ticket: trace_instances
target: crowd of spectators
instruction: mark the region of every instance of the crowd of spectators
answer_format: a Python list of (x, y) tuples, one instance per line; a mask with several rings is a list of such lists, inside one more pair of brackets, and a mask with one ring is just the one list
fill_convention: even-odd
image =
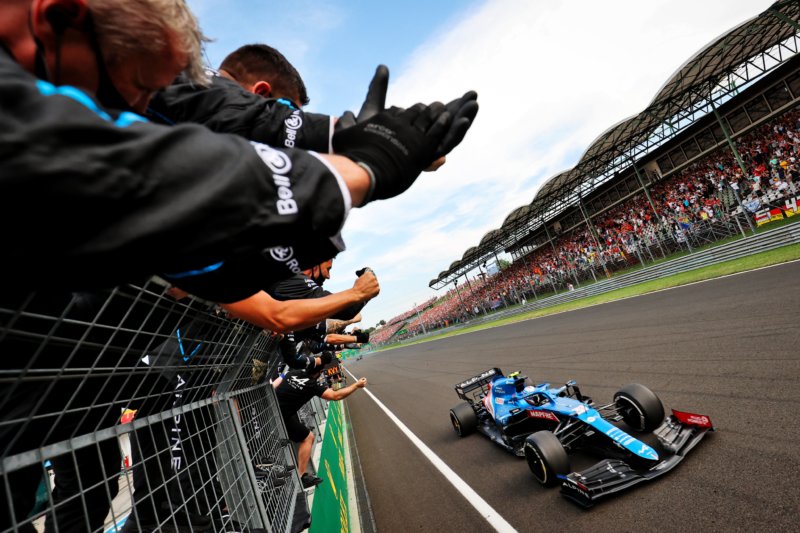
[(405, 320), (391, 324), (385, 325), (371, 333), (370, 338), (370, 343), (378, 345), (384, 343), (391, 338), (405, 325)]
[[(744, 174), (732, 151), (727, 146), (721, 147), (649, 188), (652, 202), (641, 192), (592, 217), (597, 236), (584, 224), (567, 233), (557, 236), (552, 246), (546, 243), (492, 277), (481, 274), (477, 278), (450, 290), (407, 323), (381, 335), (380, 342), (386, 342), (398, 331), (397, 339), (420, 334), (424, 330), (446, 327), (500, 307), (535, 297), (535, 293), (555, 290), (555, 284), (568, 288), (573, 287), (590, 272), (596, 276), (604, 274), (604, 268), (635, 263), (640, 244), (652, 245), (663, 239), (685, 240), (685, 236), (699, 225), (727, 220), (739, 207), (733, 189), (737, 189), (748, 216), (764, 206), (779, 206), (783, 200), (800, 192), (800, 110), (793, 110), (753, 129), (734, 141), (746, 170)], [(417, 312), (413, 311), (401, 315), (400, 320), (406, 320)]]
[(439, 298), (434, 297), (399, 315), (392, 318), (387, 322), (371, 333), (370, 340), (372, 344), (382, 344), (391, 338), (406, 325), (409, 318), (422, 312), (433, 305)]

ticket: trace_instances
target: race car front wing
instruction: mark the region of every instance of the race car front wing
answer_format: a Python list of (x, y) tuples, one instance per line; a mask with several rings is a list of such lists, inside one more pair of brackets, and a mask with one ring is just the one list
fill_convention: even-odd
[(574, 472), (562, 477), (561, 493), (565, 497), (586, 508), (592, 507), (597, 499), (619, 492), (639, 483), (658, 477), (674, 468), (702, 439), (708, 431), (713, 431), (714, 427), (707, 416), (688, 413), (673, 410), (671, 416), (667, 417), (663, 424), (653, 432), (657, 436), (662, 448), (659, 461), (648, 468), (637, 468), (621, 460), (611, 459), (604, 459), (589, 468), (579, 472)]

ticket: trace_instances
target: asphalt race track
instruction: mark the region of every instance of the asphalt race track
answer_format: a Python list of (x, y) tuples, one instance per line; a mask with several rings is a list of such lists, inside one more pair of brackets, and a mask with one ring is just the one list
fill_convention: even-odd
[[(432, 450), (504, 518), (520, 531), (797, 531), (800, 514), (800, 300), (800, 261), (770, 268), (580, 310), (380, 353), (346, 365), (357, 376), (367, 376), (369, 389)], [(519, 369), (534, 382), (576, 380), (584, 393), (604, 404), (621, 385), (632, 382), (644, 383), (660, 396), (666, 407), (709, 415), (717, 428), (670, 474), (603, 501), (587, 512), (562, 497), (557, 489), (543, 489), (532, 477), (524, 459), (518, 459), (477, 433), (460, 440), (449, 423), (448, 410), (458, 402), (452, 385), (495, 365), (507, 373)], [(489, 525), (409, 441), (367, 395), (360, 391), (347, 399), (377, 527), (380, 533), (414, 531), (489, 531)]]

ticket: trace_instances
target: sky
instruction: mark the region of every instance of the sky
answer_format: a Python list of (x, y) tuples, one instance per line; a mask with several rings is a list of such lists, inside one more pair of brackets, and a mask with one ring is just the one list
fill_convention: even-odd
[(472, 89), (479, 93), (480, 111), (464, 142), (451, 153), (445, 166), (433, 173), (423, 173), (411, 189), (400, 197), (353, 210), (342, 232), (348, 249), (337, 257), (327, 289), (335, 292), (351, 287), (358, 267), (369, 266), (376, 272), (382, 292), (362, 310), (364, 328), (393, 317), (444, 291), (434, 292), (427, 284), (491, 230), (499, 228), (512, 209), (530, 203), (539, 187), (552, 176), (575, 165), (593, 140), (614, 124), (643, 110), (673, 73), (717, 36), (770, 7), (767, 0), (538, 0), (298, 0), (280, 4), (265, 0), (188, 0), (206, 34), (215, 40), (207, 45), (207, 59), (214, 68), (231, 51), (246, 43), (266, 43), (280, 50), (301, 73), (312, 101), (305, 110), (339, 116), (346, 109), (358, 111), (376, 66), (383, 63), (391, 69), (387, 105), (409, 106), (417, 102), (449, 101)]

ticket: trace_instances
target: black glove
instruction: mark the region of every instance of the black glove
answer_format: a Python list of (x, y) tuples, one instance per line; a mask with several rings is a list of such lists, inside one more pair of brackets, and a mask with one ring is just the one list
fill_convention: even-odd
[(336, 127), (337, 131), (349, 127), (355, 126), (357, 122), (363, 122), (385, 109), (385, 102), (388, 85), (389, 71), (385, 65), (379, 65), (370, 83), (366, 97), (357, 117), (350, 111), (345, 111), (336, 123)]
[[(469, 91), (460, 98), (454, 100), (446, 105), (446, 109), (453, 118), (453, 120), (447, 133), (437, 149), (433, 160), (438, 159), (452, 151), (463, 139), (471, 125), (478, 111), (477, 95), (476, 91)], [(354, 126), (367, 120), (378, 113), (384, 111), (389, 77), (389, 69), (384, 65), (379, 65), (370, 83), (367, 95), (357, 117), (350, 111), (345, 111), (337, 122), (336, 127), (337, 131)]]
[(323, 351), (320, 355), (321, 363), (323, 367), (328, 365), (329, 364), (333, 361), (334, 357), (333, 353), (330, 351)]
[(358, 163), (368, 171), (372, 184), (364, 202), (391, 198), (400, 194), (410, 187), (423, 169), (427, 168), (435, 160), (434, 156), (451, 123), (451, 116), (443, 104), (437, 102), (428, 106), (417, 104), (408, 109), (393, 108), (377, 114), (366, 121), (335, 133), (333, 137), (334, 151)]
[(313, 372), (316, 368), (316, 359), (313, 355), (311, 356), (298, 355), (297, 366), (293, 367), (289, 365), (291, 368), (304, 369)]
[(446, 109), (451, 115), (453, 119), (449, 129), (445, 135), (435, 154), (435, 160), (446, 155), (456, 147), (463, 139), (468, 129), (470, 128), (479, 108), (477, 101), (477, 93), (474, 91), (469, 91), (460, 98), (452, 101), (446, 105)]
[(356, 341), (361, 344), (364, 344), (369, 342), (370, 335), (369, 332), (358, 330), (357, 330), (352, 333), (356, 337)]
[(280, 341), (278, 345), (279, 351), (284, 362), (288, 366), (293, 369), (299, 369), (306, 368), (308, 362), (306, 358), (297, 353), (296, 343), (293, 333), (288, 333)]
[(369, 267), (363, 267), (363, 268), (356, 271), (355, 270), (355, 275), (358, 277), (360, 277), (367, 272), (373, 272), (373, 270)]

